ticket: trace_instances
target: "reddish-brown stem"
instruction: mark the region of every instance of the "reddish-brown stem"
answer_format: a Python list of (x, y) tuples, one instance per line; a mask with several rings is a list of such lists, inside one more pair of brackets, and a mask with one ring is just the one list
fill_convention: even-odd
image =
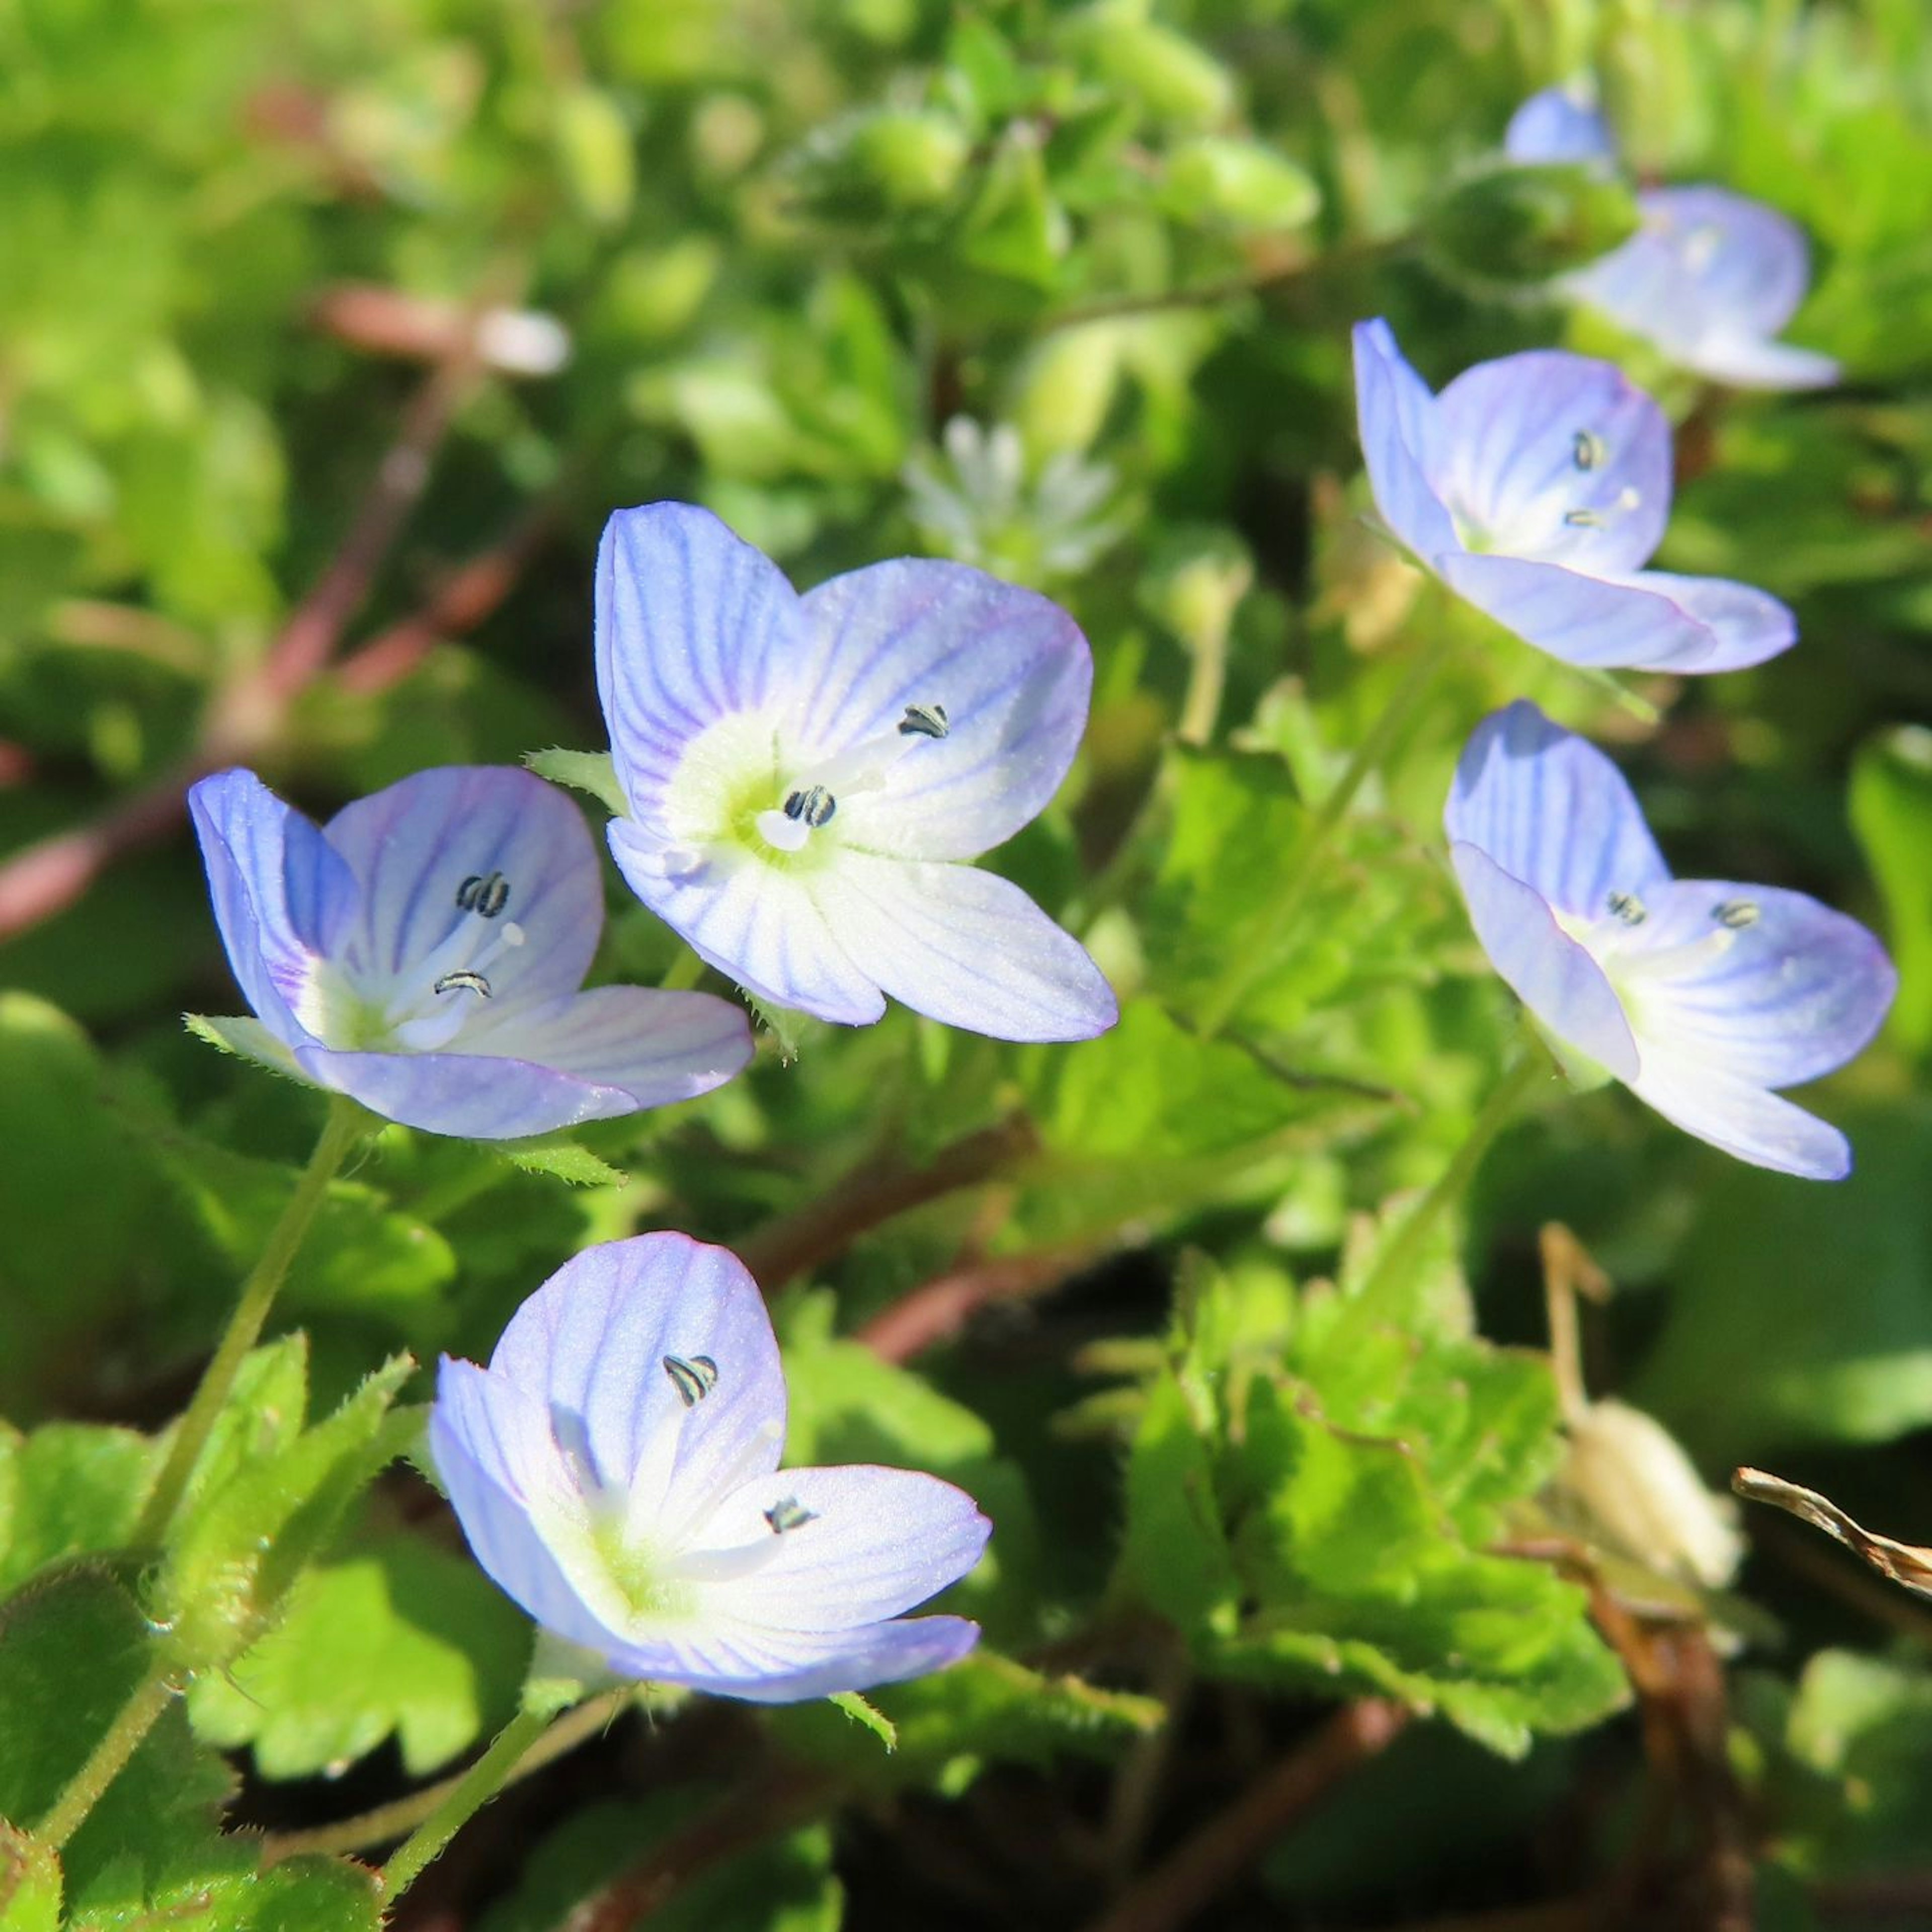
[(1023, 1117), (1014, 1118), (952, 1142), (922, 1166), (914, 1166), (888, 1158), (872, 1162), (850, 1174), (816, 1201), (766, 1224), (736, 1245), (740, 1257), (766, 1294), (843, 1253), (857, 1238), (893, 1217), (960, 1190), (988, 1180), (1022, 1162), (1038, 1146), (1034, 1129)]
[(1094, 1261), (1099, 1251), (1090, 1247), (1044, 1250), (975, 1263), (937, 1277), (880, 1312), (855, 1331), (854, 1338), (886, 1361), (901, 1364), (958, 1335), (978, 1312), (995, 1303), (1031, 1298), (1058, 1286)]
[(831, 1798), (821, 1775), (794, 1768), (776, 1770), (751, 1782), (694, 1820), (605, 1888), (576, 1908), (562, 1923), (562, 1932), (627, 1932), (665, 1907), (694, 1880), (720, 1862), (748, 1850), (828, 1807)]
[(92, 822), (28, 845), (0, 867), (0, 940), (14, 936), (65, 909), (116, 859), (166, 835), (181, 819), (187, 788), (212, 770), (256, 754), (278, 734), (290, 701), (318, 676), (367, 596), (372, 580), (425, 486), (434, 455), (476, 374), (475, 356), (467, 348), (432, 372), (411, 401), (362, 506), (333, 559), (286, 624), (261, 664), (214, 701), (195, 748), (167, 774), (110, 806)]
[(1343, 1706), (1302, 1749), (1283, 1760), (1119, 1897), (1110, 1907), (1089, 1924), (1088, 1932), (1171, 1932), (1195, 1919), (1259, 1859), (1286, 1828), (1343, 1778), (1388, 1747), (1408, 1720), (1406, 1708), (1384, 1699), (1363, 1699)]

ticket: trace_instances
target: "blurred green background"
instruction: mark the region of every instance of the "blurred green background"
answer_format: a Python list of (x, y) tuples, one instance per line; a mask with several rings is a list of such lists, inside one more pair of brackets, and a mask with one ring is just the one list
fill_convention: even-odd
[[(225, 1061), (182, 1032), (235, 998), (179, 806), (199, 771), (245, 762), (318, 814), (425, 765), (599, 747), (590, 654), (590, 563), (603, 519), (638, 501), (698, 500), (769, 550), (800, 583), (904, 553), (958, 557), (1061, 599), (1096, 662), (1087, 748), (1057, 808), (994, 861), (1086, 936), (1126, 998), (1121, 1028), (1068, 1051), (999, 1048), (895, 1012), (874, 1032), (809, 1033), (699, 1106), (585, 1137), (616, 1176), (578, 1190), (399, 1130), (338, 1190), (284, 1310), (308, 1334), (318, 1406), (388, 1354), (485, 1354), (508, 1312), (571, 1251), (640, 1226), (740, 1241), (832, 1191), (884, 1152), (910, 1160), (1022, 1118), (1037, 1156), (998, 1188), (869, 1230), (778, 1304), (794, 1352), (795, 1456), (866, 1455), (956, 1476), (1002, 1522), (996, 1567), (973, 1587), (991, 1642), (1047, 1678), (905, 1694), (896, 1768), (801, 1717), (759, 1750), (824, 1768), (824, 1802), (680, 1906), (714, 1926), (1099, 1925), (1274, 1755), (1329, 1723), (1324, 1697), (1388, 1692), (1448, 1720), (1411, 1726), (1200, 1902), (1201, 1924), (1394, 1927), (1582, 1900), (1598, 1916), (1496, 1918), (1497, 1926), (1932, 1924), (1932, 1612), (1762, 1523), (1742, 1582), (1716, 1599), (1670, 1570), (1669, 1539), (1617, 1552), (1664, 1591), (1598, 1576), (1594, 1625), (1580, 1573), (1496, 1552), (1618, 1544), (1573, 1483), (1546, 1377), (1536, 1230), (1575, 1230), (1619, 1292), (1586, 1311), (1592, 1393), (1658, 1418), (1718, 1487), (1738, 1460), (1828, 1490), (1874, 1527), (1932, 1540), (1932, 30), (1922, 0), (0, 0), (0, 1409), (33, 1436), (43, 1484), (131, 1480), (106, 1472), (183, 1400), (314, 1130), (313, 1098)], [(1543, 1110), (1482, 1169), (1462, 1232), (1405, 1317), (1410, 1345), (1358, 1359), (1306, 1285), (1336, 1274), (1352, 1216), (1441, 1169), (1493, 1079), (1513, 1020), (1476, 954), (1432, 842), (1449, 770), (1474, 719), (1517, 694), (1610, 743), (1678, 871), (1795, 886), (1873, 924), (1902, 970), (1880, 1045), (1815, 1097), (1852, 1136), (1859, 1168), (1840, 1187), (1755, 1173), (1677, 1134), (1614, 1090)], [(1679, 496), (1660, 562), (1762, 584), (1796, 608), (1802, 641), (1760, 670), (1619, 695), (1497, 635), (1420, 583), (1365, 526), (1347, 331), (1385, 314), (1439, 383), (1472, 361), (1562, 342), (1611, 354), (1678, 424)], [(508, 1708), (522, 1625), (464, 1564), (432, 1498), (382, 1486), (297, 1610), (292, 1666), (198, 1688), (190, 1712), (248, 1780), (232, 1816), (277, 1828), (344, 1815), (447, 1763)], [(1840, 387), (1802, 398), (1708, 392), (1603, 324), (1568, 312), (1544, 280), (1628, 219), (1622, 190), (1498, 199), (1496, 148), (1514, 106), (1538, 86), (1593, 73), (1646, 180), (1718, 181), (1784, 209), (1806, 230), (1815, 284), (1794, 338), (1842, 358)], [(560, 1923), (744, 1747), (734, 1718), (654, 1760), (647, 1740), (566, 1767), (515, 1815), (549, 1847), (520, 1868), (500, 1844), (426, 1883), (407, 1923)], [(1226, 1036), (1190, 1030), (1206, 988), (1257, 944), (1274, 867), (1432, 626), (1469, 629), (1468, 646)], [(949, 1270), (1009, 1263), (1026, 1292), (1072, 1286), (982, 1322), (914, 1371), (838, 1336)], [(614, 880), (604, 976), (650, 980), (675, 953)], [(1401, 1439), (1408, 1474), (1348, 1460), (1356, 1435)], [(1266, 1520), (1294, 1551), (1251, 1567), (1241, 1524)], [(116, 1540), (94, 1526), (50, 1530), (34, 1559)], [(156, 1907), (94, 1873), (94, 1918)], [(1606, 1645), (1658, 1672), (1636, 1713)], [(1145, 1742), (1149, 1695), (1168, 1707), (1167, 1742)]]

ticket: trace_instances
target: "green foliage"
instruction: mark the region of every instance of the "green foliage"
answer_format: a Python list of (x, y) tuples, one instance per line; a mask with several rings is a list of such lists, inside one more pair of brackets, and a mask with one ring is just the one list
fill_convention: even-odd
[(1298, 1312), (1262, 1270), (1203, 1283), (1136, 1430), (1129, 1466), (1123, 1584), (1180, 1628), (1207, 1672), (1304, 1691), (1382, 1691), (1434, 1711), (1505, 1755), (1520, 1755), (1535, 1732), (1571, 1731), (1598, 1720), (1625, 1696), (1621, 1670), (1589, 1627), (1583, 1593), (1539, 1564), (1492, 1552), (1515, 1505), (1532, 1497), (1556, 1457), (1555, 1392), (1540, 1361), (1500, 1352), (1467, 1334), (1439, 1258), (1419, 1269), (1391, 1325), (1367, 1328), (1352, 1318), (1375, 1244), (1364, 1243), (1339, 1289), (1305, 1293)]
[(256, 1769), (268, 1778), (298, 1778), (339, 1771), (394, 1736), (406, 1768), (413, 1775), (434, 1772), (509, 1718), (529, 1650), (526, 1622), (470, 1563), (412, 1538), (389, 1535), (307, 1570), (296, 1584), (277, 1626), (226, 1668), (195, 1683), (188, 1708), (197, 1736), (224, 1748), (251, 1746)]
[[(1838, 1458), (1908, 1525), (1932, 1415), (1932, 794), (1922, 731), (1932, 598), (1932, 97), (1924, 10), (1910, 0), (55, 0), (0, 13), (0, 870), (1, 928), (37, 891), (86, 886), (4, 945), (0, 997), (0, 1923), (37, 1931), (371, 1932), (369, 1875), (344, 1861), (293, 1858), (265, 1869), (235, 1817), (334, 1818), (352, 1802), (298, 1783), (355, 1766), (358, 1798), (388, 1801), (470, 1750), (514, 1708), (528, 1620), (482, 1576), (400, 1454), (422, 1458), (405, 1354), (486, 1356), (520, 1301), (566, 1257), (656, 1226), (767, 1244), (860, 1202), (774, 1304), (791, 1387), (792, 1462), (873, 1460), (935, 1472), (970, 1490), (995, 1525), (986, 1563), (944, 1606), (981, 1619), (986, 1644), (958, 1669), (843, 1707), (664, 1708), (649, 1736), (582, 1745), (529, 1787), (548, 1837), (450, 1906), (492, 1932), (558, 1922), (734, 1789), (742, 1766), (817, 1779), (818, 1811), (698, 1874), (657, 1918), (674, 1924), (804, 1932), (883, 1912), (1085, 1922), (1091, 1894), (1214, 1821), (1303, 1714), (1291, 1700), (1383, 1693), (1432, 1714), (1271, 1852), (1230, 1919), (1407, 1922), (1586, 1894), (1647, 1843), (1628, 1822), (1674, 1797), (1538, 1503), (1564, 1450), (1531, 1257), (1541, 1222), (1560, 1219), (1617, 1279), (1585, 1321), (1592, 1394), (1628, 1394), (1708, 1465), (1781, 1448)], [(703, 501), (802, 586), (913, 553), (952, 557), (1061, 600), (1094, 647), (1090, 727), (1062, 796), (991, 861), (1088, 944), (1123, 996), (1119, 1026), (1072, 1046), (1011, 1048), (894, 1011), (876, 1028), (762, 1012), (769, 1036), (747, 1075), (712, 1096), (631, 1120), (488, 1148), (395, 1128), (332, 1186), (161, 1551), (129, 1547), (177, 1414), (312, 1145), (321, 1106), (238, 1005), (176, 810), (181, 773), (257, 764), (322, 816), (356, 794), (436, 762), (526, 761), (622, 813), (592, 696), (589, 604), (597, 530), (610, 507), (658, 498)], [(1880, 931), (1900, 995), (1881, 1040), (1815, 1103), (1847, 1127), (1858, 1172), (1808, 1186), (1706, 1153), (1618, 1090), (1562, 1098), (1498, 1142), (1463, 1212), (1453, 1204), (1402, 1268), (1376, 1259), (1444, 1168), (1503, 1064), (1514, 1005), (1474, 946), (1439, 839), (1458, 748), (1478, 717), (1520, 695), (1612, 747), (1686, 875), (1763, 879), (1812, 892)], [(1371, 526), (1346, 331), (1385, 314), (1432, 384), (1486, 356), (1560, 344), (1616, 358), (1679, 424), (1667, 568), (1731, 577), (1792, 604), (1803, 642), (1772, 664), (1724, 678), (1582, 679), (1504, 638), (1419, 578)], [(1744, 1812), (1767, 1847), (1760, 1916), (1812, 1923), (1811, 1887), (1922, 1865), (1924, 1674), (1772, 1565), (1747, 1573), (1790, 1648), (1726, 1665)], [(1816, 282), (1793, 338), (1844, 359), (1838, 389), (1803, 398), (1720, 392), (1600, 319), (1565, 310), (1564, 271), (1614, 244), (1634, 209), (1627, 181), (1591, 168), (1506, 164), (1501, 136), (1533, 88), (1594, 74), (1630, 180), (1714, 182), (1797, 220)], [(160, 1657), (184, 1694), (58, 1856), (30, 1835)], [(653, 983), (689, 956), (612, 880), (597, 979)], [(1030, 1150), (989, 1179), (889, 1214), (907, 1175), (995, 1123)], [(862, 1324), (937, 1282), (958, 1315), (911, 1363), (880, 1360)], [(1350, 760), (1439, 642), (1447, 659), (1329, 833)], [(432, 376), (475, 310), (482, 366)], [(996, 1903), (922, 1856), (943, 1833)], [(1608, 1820), (1554, 1878), (1542, 1849)]]

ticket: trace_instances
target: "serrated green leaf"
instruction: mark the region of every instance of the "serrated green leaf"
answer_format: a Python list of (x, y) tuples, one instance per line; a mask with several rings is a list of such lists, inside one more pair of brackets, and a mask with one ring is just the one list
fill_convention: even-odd
[[(50, 1808), (147, 1673), (154, 1652), (151, 1624), (126, 1591), (105, 1576), (80, 1571), (22, 1592), (0, 1608), (0, 1816), (29, 1824)], [(105, 1891), (137, 1899), (187, 1842), (205, 1835), (233, 1781), (221, 1760), (194, 1746), (178, 1703), (170, 1705), (65, 1847), (63, 1860), (68, 1908), (76, 1917)]]
[(487, 1148), (521, 1171), (553, 1177), (574, 1186), (624, 1185), (629, 1177), (581, 1145), (567, 1138), (548, 1138), (537, 1140), (487, 1144)]
[(835, 1693), (826, 1700), (849, 1719), (874, 1736), (889, 1754), (896, 1749), (897, 1736), (896, 1727), (875, 1706), (856, 1692)]
[(1176, 1376), (1170, 1371), (1154, 1382), (1129, 1456), (1126, 1478), (1126, 1522), (1121, 1559), (1124, 1579), (1144, 1600), (1190, 1635), (1232, 1626), (1240, 1586), (1222, 1523), (1202, 1423)]
[(158, 1462), (157, 1448), (150, 1439), (131, 1430), (96, 1425), (54, 1423), (23, 1436), (0, 1424), (0, 1598), (4, 1598), (45, 1565), (76, 1555), (110, 1550), (124, 1543), (132, 1530)]
[(410, 1775), (433, 1773), (510, 1717), (530, 1649), (528, 1620), (469, 1560), (411, 1538), (388, 1537), (344, 1560), (316, 1565), (296, 1582), (278, 1625), (220, 1673), (204, 1676), (191, 1689), (188, 1710), (196, 1735), (225, 1749), (252, 1746), (257, 1772), (269, 1779), (335, 1774), (394, 1736)]
[(160, 1926), (179, 1924), (214, 1932), (376, 1932), (382, 1916), (376, 1876), (368, 1868), (340, 1859), (303, 1856), (281, 1862), (265, 1870), (257, 1870), (256, 1850), (246, 1840), (225, 1839), (206, 1841), (190, 1869), (167, 1874), (139, 1899), (95, 1906), (76, 1914), (70, 1932), (154, 1932)]
[(588, 753), (554, 748), (526, 753), (523, 761), (527, 768), (545, 780), (580, 791), (598, 800), (616, 818), (628, 817), (628, 802), (616, 774), (610, 752)]
[(377, 1370), (333, 1414), (278, 1450), (243, 1465), (225, 1481), (195, 1493), (155, 1586), (172, 1645), (185, 1668), (200, 1669), (226, 1664), (278, 1613), (286, 1592), (331, 1539), (356, 1495), (402, 1445), (385, 1427), (390, 1402), (415, 1366), (404, 1356)]

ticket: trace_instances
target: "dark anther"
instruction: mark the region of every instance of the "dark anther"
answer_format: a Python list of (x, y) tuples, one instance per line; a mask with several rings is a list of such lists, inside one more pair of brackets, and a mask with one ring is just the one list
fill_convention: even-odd
[(782, 1534), (816, 1519), (816, 1514), (804, 1508), (795, 1498), (785, 1498), (762, 1513), (774, 1534)]
[(700, 1354), (688, 1359), (668, 1354), (662, 1359), (664, 1369), (686, 1408), (693, 1407), (716, 1387), (719, 1372), (713, 1358)]
[(489, 981), (481, 974), (470, 970), (461, 970), (444, 975), (434, 983), (434, 992), (438, 994), (455, 990), (470, 990), (486, 1000), (492, 997)]
[(794, 790), (786, 797), (782, 810), (788, 819), (802, 821), (812, 828), (820, 826), (830, 820), (837, 810), (836, 797), (823, 785), (813, 785), (807, 789)]
[(940, 740), (950, 734), (950, 724), (945, 706), (936, 703), (929, 704), (909, 704), (905, 707), (904, 714), (896, 728), (901, 736), (920, 736)]

